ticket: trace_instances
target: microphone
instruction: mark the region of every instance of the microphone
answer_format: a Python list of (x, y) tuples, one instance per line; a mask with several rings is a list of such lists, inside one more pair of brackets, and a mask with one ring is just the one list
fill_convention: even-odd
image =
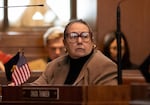
[(117, 32), (121, 32), (120, 17), (121, 12), (120, 9), (120, 4), (125, 0), (119, 0), (118, 4), (117, 5)]
[(117, 15), (116, 13), (117, 17), (117, 30), (116, 34), (117, 44), (117, 57), (118, 71), (118, 84), (122, 84), (122, 77), (121, 64), (121, 33), (120, 20), (120, 1), (117, 6)]
[(31, 7), (38, 6), (42, 6), (40, 7), (45, 6), (43, 4), (40, 4), (36, 5), (26, 5), (14, 6), (6, 6), (0, 7), (1, 8), (8, 8), (21, 7)]
[(121, 31), (120, 22), (120, 4), (118, 4), (117, 9), (117, 32), (120, 32)]

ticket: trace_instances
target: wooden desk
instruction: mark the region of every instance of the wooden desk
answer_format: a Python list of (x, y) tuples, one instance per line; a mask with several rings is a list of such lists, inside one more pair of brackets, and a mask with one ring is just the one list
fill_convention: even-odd
[(43, 105), (150, 105), (150, 85), (148, 84), (137, 84), (135, 85), (129, 85), (109, 86), (61, 86), (33, 86), (11, 87), (3, 86), (2, 89), (2, 102), (0, 102), (0, 105), (32, 105), (30, 104)]
[(131, 93), (131, 98), (130, 105), (150, 105), (150, 85), (148, 84), (142, 84), (142, 85), (139, 83), (132, 85), (131, 90), (132, 90)]
[[(129, 105), (130, 97), (130, 88), (127, 86), (76, 86), (78, 87), (70, 86), (40, 86), (33, 87), (35, 86), (30, 87), (26, 86), (20, 87), (9, 87), (6, 86), (2, 87), (2, 101), (0, 104), (1, 105), (8, 105), (12, 103), (15, 105), (21, 104), (22, 105), (29, 105), (34, 104), (41, 105), (78, 105)], [(54, 91), (51, 91), (51, 89), (58, 89), (58, 98), (56, 98), (56, 94), (53, 94)], [(50, 92), (49, 94), (51, 96), (47, 97), (45, 96), (49, 95), (45, 93), (46, 92)], [(38, 92), (38, 96), (36, 96), (37, 94)], [(57, 93), (56, 90), (55, 93)], [(44, 93), (40, 93), (41, 92), (42, 92)]]
[(86, 101), (87, 102), (86, 105), (129, 105), (130, 97), (131, 99), (130, 94), (130, 87), (126, 85), (120, 85), (118, 86), (91, 86), (87, 87), (87, 92), (84, 94), (87, 94), (86, 97), (87, 98)]

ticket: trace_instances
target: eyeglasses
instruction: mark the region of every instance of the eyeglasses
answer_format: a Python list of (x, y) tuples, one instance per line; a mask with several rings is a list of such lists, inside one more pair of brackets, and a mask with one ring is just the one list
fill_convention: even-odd
[(76, 42), (78, 39), (79, 36), (84, 42), (88, 42), (90, 40), (91, 34), (90, 32), (81, 32), (80, 34), (76, 32), (70, 32), (72, 33), (67, 33), (67, 35), (66, 35), (69, 42)]

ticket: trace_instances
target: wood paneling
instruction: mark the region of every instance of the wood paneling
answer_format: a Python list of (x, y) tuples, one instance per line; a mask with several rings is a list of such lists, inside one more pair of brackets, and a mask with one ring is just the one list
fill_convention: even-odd
[[(131, 55), (131, 61), (135, 63), (136, 64), (141, 64), (146, 57), (150, 54), (150, 48), (149, 44), (150, 38), (150, 32), (149, 28), (150, 24), (150, 0), (121, 0), (124, 1), (120, 4), (121, 12), (121, 29), (122, 31), (125, 35), (128, 41)], [(117, 5), (119, 0), (98, 0), (98, 16), (97, 29), (98, 27), (97, 42), (97, 43), (101, 50), (102, 48), (104, 35), (108, 32), (114, 30), (116, 30), (116, 11)]]
[(7, 33), (0, 33), (0, 50), (1, 50), (6, 53), (13, 55), (15, 55), (16, 54), (18, 50), (23, 48), (24, 49), (24, 53), (28, 61), (39, 58), (45, 57), (45, 52), (43, 44), (43, 33), (38, 32), (40, 33), (27, 32), (21, 33), (22, 32), (9, 33), (5, 32)]

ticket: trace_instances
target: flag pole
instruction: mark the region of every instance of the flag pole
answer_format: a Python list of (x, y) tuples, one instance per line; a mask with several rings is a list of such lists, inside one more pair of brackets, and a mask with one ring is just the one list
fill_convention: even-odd
[(18, 53), (19, 51), (21, 55), (24, 55), (24, 48), (19, 48), (19, 49)]

